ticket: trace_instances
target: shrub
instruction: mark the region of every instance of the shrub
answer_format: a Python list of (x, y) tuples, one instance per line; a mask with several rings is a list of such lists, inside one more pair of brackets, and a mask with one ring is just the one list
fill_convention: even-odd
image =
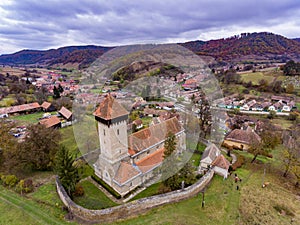
[(245, 162), (245, 160), (244, 156), (238, 155), (237, 158), (236, 162), (231, 166), (231, 171), (235, 171), (236, 169), (241, 167)]
[(23, 192), (25, 193), (29, 193), (33, 191), (34, 187), (33, 188), (33, 183), (31, 179), (28, 179), (24, 180), (20, 180), (18, 184), (16, 186), (16, 191), (22, 194)]
[(3, 180), (3, 182), (5, 185), (10, 187), (10, 188), (14, 187), (17, 183), (18, 182), (18, 178), (14, 175), (6, 175), (8, 176), (4, 176), (4, 181), (2, 177), (3, 177), (2, 175), (1, 179)]
[(122, 196), (118, 193), (111, 187), (105, 182), (94, 174), (91, 176), (94, 181), (95, 181), (103, 187), (110, 193), (115, 197), (118, 199), (122, 198), (120, 197)]
[(75, 188), (75, 190), (73, 194), (75, 196), (79, 197), (84, 195), (84, 190), (82, 186), (78, 184), (77, 184)]
[(198, 180), (204, 175), (202, 174), (197, 174), (196, 176), (196, 180), (197, 178)]

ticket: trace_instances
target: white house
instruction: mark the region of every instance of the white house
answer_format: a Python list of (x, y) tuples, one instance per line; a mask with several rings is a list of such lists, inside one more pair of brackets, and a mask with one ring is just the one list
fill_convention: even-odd
[(274, 105), (270, 105), (272, 106), (269, 106), (268, 110), (271, 111), (276, 111), (276, 109)]
[(228, 170), (230, 165), (230, 163), (223, 155), (219, 155), (212, 163), (212, 165), (211, 163), (213, 169), (215, 173), (219, 175), (225, 177), (223, 178), (227, 178), (228, 174)]
[(200, 163), (202, 169), (206, 170), (207, 169), (211, 166), (212, 163), (221, 153), (218, 147), (214, 144), (209, 144), (205, 149), (202, 155)]
[(282, 109), (282, 111), (290, 112), (291, 110), (290, 106), (286, 105), (284, 105)]

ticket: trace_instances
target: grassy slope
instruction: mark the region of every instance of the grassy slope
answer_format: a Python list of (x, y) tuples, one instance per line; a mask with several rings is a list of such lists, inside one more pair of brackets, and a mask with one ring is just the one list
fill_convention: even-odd
[(233, 181), (232, 179), (224, 180), (220, 177), (216, 176), (213, 180), (210, 186), (205, 193), (205, 208), (201, 208), (202, 194), (192, 198), (181, 202), (160, 207), (152, 210), (148, 213), (126, 221), (117, 222), (116, 224), (180, 224), (234, 224), (239, 215), (238, 210), (240, 192), (236, 191), (234, 186), (232, 185)]
[(273, 81), (274, 77), (270, 76), (266, 76), (261, 72), (253, 72), (255, 73), (249, 72), (251, 73), (245, 73), (241, 74), (241, 79), (245, 82), (249, 82), (250, 80), (253, 84), (257, 85), (258, 84), (260, 80), (264, 79), (268, 81), (270, 84)]
[[(4, 188), (0, 185), (0, 212), (0, 224), (12, 225), (23, 224), (40, 224), (42, 225), (47, 224), (51, 225), (58, 224), (71, 224), (66, 222), (63, 218), (64, 214), (60, 209), (60, 205), (58, 197), (56, 197), (57, 206), (52, 205), (53, 201), (50, 206), (43, 203), (37, 203), (36, 201), (25, 198), (14, 192), (10, 190)], [(52, 194), (48, 195), (45, 191), (41, 191), (47, 196), (45, 198), (56, 195), (55, 188), (51, 190), (54, 191), (55, 195)]]
[(87, 181), (83, 181), (79, 184), (81, 184), (85, 191), (85, 193), (83, 196), (79, 197), (75, 197), (74, 200), (76, 203), (86, 208), (93, 209), (99, 209), (106, 208), (118, 205), (112, 201), (102, 192), (93, 184), (89, 181), (85, 180)]

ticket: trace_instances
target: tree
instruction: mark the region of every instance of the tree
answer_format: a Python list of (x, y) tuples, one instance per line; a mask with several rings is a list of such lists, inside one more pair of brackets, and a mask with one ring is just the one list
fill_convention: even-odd
[(272, 86), (274, 86), (272, 88), (273, 92), (277, 93), (281, 93), (283, 90), (282, 85), (282, 81), (275, 81)]
[(276, 111), (271, 110), (268, 115), (267, 114), (268, 119), (274, 119), (276, 115)]
[(63, 186), (67, 192), (70, 197), (72, 198), (74, 192), (76, 187), (76, 184), (80, 181), (78, 169), (74, 166), (74, 160), (73, 158), (65, 147), (66, 146), (61, 146), (56, 154), (55, 159), (55, 171), (57, 174)]
[(39, 104), (41, 104), (45, 101), (47, 101), (48, 97), (49, 96), (48, 91), (45, 87), (41, 87), (39, 90), (34, 93), (34, 95)]
[(282, 161), (285, 169), (283, 175), (285, 177), (287, 177), (288, 174), (296, 163), (297, 161), (297, 156), (296, 152), (294, 148), (288, 148), (288, 147), (284, 149), (282, 157)]
[(31, 125), (27, 127), (28, 134), (26, 136), (24, 140), (19, 147), (20, 148), (19, 153), (15, 156), (23, 163), (32, 166), (32, 169), (41, 170), (50, 170), (53, 166), (54, 158), (57, 151), (59, 147), (59, 141), (61, 136), (58, 130), (51, 128), (47, 128), (43, 125), (37, 124), (35, 125)]
[(199, 137), (196, 150), (202, 144), (201, 139), (206, 138), (209, 133), (210, 133), (211, 125), (211, 119), (212, 119), (210, 111), (210, 105), (204, 94), (202, 94), (200, 98), (200, 99), (196, 105), (198, 109), (198, 113), (197, 114), (199, 126), (200, 128)]
[(252, 154), (254, 156), (252, 160), (251, 161), (252, 164), (256, 159), (258, 155), (264, 155), (266, 153), (261, 144), (262, 143), (257, 142), (253, 142), (248, 150), (248, 152)]
[(286, 148), (284, 152), (282, 157), (284, 166), (285, 166), (285, 171), (283, 175), (286, 176), (290, 171), (295, 176), (296, 180), (295, 186), (298, 187), (300, 182), (300, 124), (296, 124), (298, 125), (295, 125), (290, 129), (283, 132), (283, 144)]
[(0, 119), (0, 135), (1, 139), (0, 144), (0, 171), (6, 172), (11, 174), (18, 164), (15, 159), (12, 155), (12, 153), (17, 151), (17, 143), (15, 139), (10, 133), (11, 129), (14, 127), (14, 123), (12, 123), (8, 122), (3, 119)]
[(55, 87), (57, 86), (54, 86), (53, 91), (53, 98), (56, 99), (60, 98), (61, 96), (60, 95), (60, 91)]
[(286, 93), (293, 94), (295, 89), (294, 90), (294, 85), (292, 83), (288, 83), (290, 84), (287, 84), (286, 89)]
[(60, 93), (63, 93), (64, 90), (62, 86), (61, 85), (60, 83), (58, 87), (59, 88), (57, 88)]
[(159, 87), (157, 90), (157, 98), (160, 99), (161, 97), (161, 91)]

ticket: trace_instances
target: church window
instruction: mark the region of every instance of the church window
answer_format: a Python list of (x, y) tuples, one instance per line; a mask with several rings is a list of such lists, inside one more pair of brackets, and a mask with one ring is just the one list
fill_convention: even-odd
[(105, 128), (103, 131), (104, 137), (105, 135)]
[(151, 152), (148, 150), (147, 153), (148, 154)]
[(117, 129), (117, 135), (119, 135), (119, 129)]

